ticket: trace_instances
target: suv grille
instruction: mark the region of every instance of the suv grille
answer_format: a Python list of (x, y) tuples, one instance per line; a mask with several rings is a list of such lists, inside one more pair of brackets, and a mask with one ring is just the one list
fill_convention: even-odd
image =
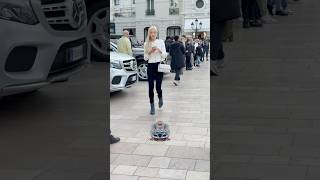
[(123, 66), (126, 71), (136, 71), (137, 69), (137, 63), (135, 59), (133, 59), (129, 60), (123, 61)]
[(77, 30), (81, 27), (87, 23), (87, 18), (85, 2), (82, 0), (41, 0), (41, 7), (49, 25), (55, 30), (60, 31), (68, 31)]

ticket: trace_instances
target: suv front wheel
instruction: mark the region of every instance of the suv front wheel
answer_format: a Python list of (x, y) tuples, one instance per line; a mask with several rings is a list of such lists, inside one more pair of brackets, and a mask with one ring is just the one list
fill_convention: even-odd
[(146, 80), (148, 79), (147, 70), (147, 63), (145, 62), (140, 62), (138, 65), (138, 76), (140, 80)]
[(92, 52), (93, 56), (99, 60), (105, 60), (105, 59), (107, 55), (107, 36), (106, 38), (107, 28), (106, 24), (107, 22), (107, 11), (108, 1), (98, 1), (100, 2), (92, 3), (88, 8), (87, 6), (88, 11), (88, 15), (89, 21), (88, 19), (89, 37), (89, 41), (92, 47)]

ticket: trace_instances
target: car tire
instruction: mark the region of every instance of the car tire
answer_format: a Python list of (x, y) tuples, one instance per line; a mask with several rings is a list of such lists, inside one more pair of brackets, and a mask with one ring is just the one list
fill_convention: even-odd
[(107, 11), (108, 1), (98, 1), (100, 2), (93, 3), (89, 6), (87, 8), (88, 20), (88, 24), (89, 42), (92, 48), (92, 55), (94, 59), (95, 60), (102, 61), (106, 61), (107, 51), (107, 40), (106, 36), (107, 30), (106, 31), (107, 25), (106, 27), (107, 19)]
[(139, 78), (139, 80), (145, 81), (148, 80), (147, 71), (147, 63), (145, 62), (141, 62), (138, 64), (138, 68), (137, 72), (138, 71), (137, 73)]

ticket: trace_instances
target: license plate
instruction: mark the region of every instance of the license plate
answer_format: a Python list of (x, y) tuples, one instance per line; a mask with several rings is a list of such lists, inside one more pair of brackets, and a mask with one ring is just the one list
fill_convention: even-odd
[(74, 47), (69, 49), (69, 62), (74, 62), (79, 60), (83, 58), (84, 58), (84, 45), (82, 45), (80, 46)]
[(137, 76), (132, 76), (131, 79), (132, 77), (132, 81), (136, 81), (137, 80)]

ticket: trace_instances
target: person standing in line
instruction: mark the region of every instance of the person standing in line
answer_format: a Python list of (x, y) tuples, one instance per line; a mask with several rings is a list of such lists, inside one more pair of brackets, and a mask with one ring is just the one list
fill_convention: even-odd
[(200, 42), (198, 46), (197, 45), (195, 52), (196, 50), (195, 57), (196, 57), (195, 60), (195, 66), (200, 67), (201, 60), (202, 54), (202, 48), (200, 44)]
[(193, 48), (190, 40), (189, 38), (186, 42), (186, 70), (192, 70), (191, 55), (192, 57)]
[(197, 55), (196, 57), (197, 53), (197, 50), (196, 52), (198, 45), (199, 47), (198, 39), (195, 39), (194, 42), (194, 48), (193, 46), (194, 52), (194, 66), (197, 66)]
[(195, 50), (194, 41), (191, 37), (190, 39), (191, 47), (191, 53), (192, 51), (191, 56), (191, 69), (192, 67), (193, 65), (194, 67), (195, 57), (194, 59), (195, 54)]
[(204, 62), (204, 56), (205, 52), (204, 51), (204, 46), (203, 42), (204, 44), (203, 40), (200, 41), (201, 53), (201, 62)]
[(243, 19), (243, 28), (257, 27), (261, 27), (263, 25), (261, 19), (261, 15), (259, 7), (256, 0), (242, 0), (241, 3), (241, 7)]
[(185, 49), (182, 42), (180, 41), (179, 40), (179, 36), (175, 36), (174, 39), (175, 40), (170, 47), (170, 54), (172, 58), (171, 63), (171, 68), (176, 71), (175, 72), (176, 76), (175, 74), (174, 82), (173, 82), (175, 86), (178, 86), (180, 83), (180, 75), (182, 75), (183, 71), (184, 66), (185, 68)]
[(150, 110), (150, 114), (153, 115), (155, 114), (154, 95), (154, 83), (156, 80), (156, 89), (158, 96), (159, 100), (158, 104), (161, 109), (163, 105), (162, 88), (163, 73), (162, 72), (158, 72), (158, 67), (161, 62), (164, 61), (167, 56), (167, 54), (165, 44), (163, 40), (159, 39), (157, 39), (158, 30), (155, 26), (151, 26), (148, 30), (148, 34), (144, 46), (144, 59), (149, 62), (148, 63), (147, 72), (148, 78), (149, 92)]
[(289, 14), (287, 10), (288, 2), (288, 0), (275, 0), (276, 9), (276, 13), (274, 14), (281, 16), (288, 16)]
[(129, 32), (126, 30), (123, 31), (123, 36), (119, 39), (117, 45), (118, 51), (119, 53), (123, 53), (127, 54), (131, 56), (133, 55), (132, 50), (132, 45), (129, 39)]
[(241, 7), (240, 5), (240, 1), (236, 0), (223, 0), (220, 1), (216, 0), (218, 1), (213, 1), (211, 6), (213, 7), (211, 12), (212, 26), (211, 28), (212, 30), (210, 54), (210, 59), (213, 63), (210, 63), (210, 74), (213, 75), (217, 76), (218, 74), (216, 63), (219, 66), (223, 65), (224, 54), (223, 45), (223, 27), (225, 26), (226, 22), (230, 20), (235, 19), (241, 16), (241, 12), (240, 11)]
[(167, 54), (168, 54), (166, 59), (168, 64), (170, 61), (171, 63), (171, 57), (169, 56), (170, 46), (171, 45), (173, 40), (172, 39), (170, 36), (167, 36), (165, 41), (165, 45)]
[(268, 13), (268, 7), (267, 3), (268, 5), (267, 1), (269, 0), (257, 0), (257, 1), (260, 11), (262, 18), (261, 17), (262, 22), (266, 24), (275, 23), (278, 21), (270, 16), (271, 14)]
[(204, 41), (203, 47), (206, 59), (206, 61), (208, 61), (209, 47), (209, 42), (208, 41)]
[(172, 40), (170, 36), (167, 36), (165, 42), (166, 52), (169, 52), (169, 49), (172, 42)]

